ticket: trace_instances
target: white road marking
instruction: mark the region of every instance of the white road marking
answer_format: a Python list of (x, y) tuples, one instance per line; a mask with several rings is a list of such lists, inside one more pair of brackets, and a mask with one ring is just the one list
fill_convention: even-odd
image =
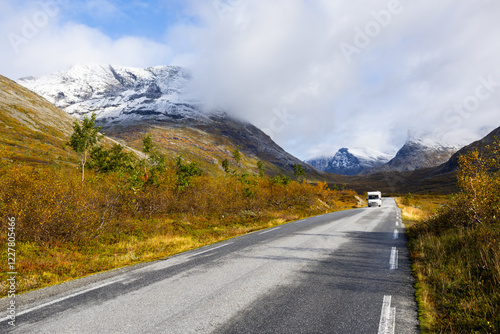
[(381, 312), (381, 316), (379, 326), (378, 334), (395, 334), (395, 328), (396, 308), (391, 306), (391, 296), (386, 295), (383, 299), (383, 303)]
[(188, 258), (190, 258), (209, 252), (214, 251), (214, 250), (222, 248), (234, 243), (235, 242), (230, 242), (223, 245), (217, 246), (219, 247), (214, 247), (207, 250), (196, 253), (192, 255), (188, 256)]
[(397, 229), (395, 229), (393, 235), (393, 239), (398, 239), (399, 237), (399, 233)]
[(275, 228), (263, 231), (264, 232), (259, 233), (260, 235), (265, 234), (279, 229), (282, 227), (275, 227)]
[(392, 247), (390, 258), (390, 269), (393, 270), (398, 269), (398, 251), (396, 247)]
[[(54, 300), (23, 311), (19, 312), (16, 313), (16, 317), (35, 311), (71, 298), (75, 297), (100, 288), (116, 283), (117, 283), (122, 281), (126, 279), (124, 278), (116, 280), (110, 282), (104, 283), (88, 289), (63, 297)], [(9, 317), (5, 317), (0, 319), (0, 323), (1, 322), (12, 319)]]

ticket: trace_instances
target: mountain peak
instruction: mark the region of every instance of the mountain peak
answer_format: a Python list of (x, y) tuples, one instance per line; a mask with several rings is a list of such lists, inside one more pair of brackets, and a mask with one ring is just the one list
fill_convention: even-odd
[(432, 138), (410, 137), (403, 146), (397, 153), (395, 157), (386, 164), (375, 169), (369, 172), (371, 173), (387, 171), (412, 171), (423, 168), (435, 167), (447, 161), (455, 153), (460, 149), (460, 146), (447, 144), (442, 144), (436, 141)]
[(40, 94), (60, 108), (71, 114), (82, 118), (96, 112), (98, 122), (104, 125), (134, 122), (139, 120), (152, 121), (163, 121), (173, 119), (203, 119), (207, 116), (201, 112), (201, 104), (189, 94), (191, 75), (188, 70), (175, 66), (159, 66), (143, 68), (138, 68), (90, 63), (74, 65), (67, 70), (36, 78), (25, 78), (17, 80), (21, 85)]
[(412, 145), (419, 145), (423, 147), (438, 149), (442, 148), (453, 149), (458, 150), (468, 143), (466, 142), (455, 142), (441, 138), (440, 138), (439, 134), (433, 133), (422, 132), (418, 133), (414, 131), (409, 130), (408, 132), (407, 139), (405, 144)]
[(350, 149), (341, 147), (333, 157), (324, 157), (306, 161), (314, 167), (321, 170), (337, 174), (346, 175), (356, 175), (375, 167), (380, 166), (390, 160), (390, 156), (371, 149), (361, 148)]

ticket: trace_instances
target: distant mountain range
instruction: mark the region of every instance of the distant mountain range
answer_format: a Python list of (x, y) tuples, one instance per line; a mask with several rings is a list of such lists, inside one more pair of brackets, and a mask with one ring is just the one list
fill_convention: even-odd
[(462, 148), (455, 153), (446, 161), (438, 166), (402, 171), (380, 171), (369, 175), (345, 176), (343, 182), (347, 184), (350, 188), (360, 192), (372, 190), (379, 190), (386, 194), (423, 193), (453, 193), (459, 191), (456, 175), (459, 167), (459, 156), (467, 154), (475, 150), (482, 154), (488, 154), (489, 146), (493, 144), (496, 140), (500, 139), (500, 127), (491, 132), (485, 137)]
[(372, 150), (356, 148), (357, 149), (340, 148), (336, 154), (330, 157), (323, 157), (305, 161), (317, 169), (328, 172), (343, 175), (357, 175), (383, 165), (390, 160), (391, 156), (383, 153)]
[[(18, 79), (18, 83), (42, 96), (71, 115), (82, 118), (95, 112), (97, 116), (97, 123), (102, 126), (106, 134), (131, 146), (140, 147), (140, 135), (153, 131), (163, 147), (173, 155), (184, 155), (192, 159), (202, 158), (211, 164), (220, 165), (220, 161), (231, 156), (232, 150), (238, 149), (256, 161), (262, 160), (270, 173), (282, 173), (293, 174), (293, 164), (299, 164), (314, 178), (321, 178), (323, 174), (285, 151), (268, 136), (256, 127), (246, 122), (232, 118), (220, 110), (205, 110), (201, 102), (190, 93), (191, 76), (188, 70), (172, 66), (161, 66), (145, 68), (136, 68), (95, 64), (74, 65), (68, 70), (37, 78), (31, 77)], [(203, 139), (193, 144), (194, 137)]]
[(443, 145), (427, 139), (415, 138), (410, 137), (394, 157), (374, 150), (341, 148), (336, 154), (331, 157), (322, 157), (305, 161), (316, 168), (327, 172), (345, 175), (353, 175), (372, 174), (381, 172), (402, 171), (412, 171), (423, 168), (434, 167), (445, 162), (462, 147), (457, 146)]

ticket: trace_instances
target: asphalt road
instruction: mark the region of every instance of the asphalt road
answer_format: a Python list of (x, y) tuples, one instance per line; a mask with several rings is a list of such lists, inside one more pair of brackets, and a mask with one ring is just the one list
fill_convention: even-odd
[(0, 332), (25, 333), (268, 333), (418, 333), (417, 312), (405, 238), (399, 211), (392, 199), (384, 199), (383, 207), (356, 209), (319, 216), (256, 232), (159, 261), (93, 276), (57, 286), (21, 295), (16, 298), (16, 327), (7, 324), (6, 299), (1, 300)]

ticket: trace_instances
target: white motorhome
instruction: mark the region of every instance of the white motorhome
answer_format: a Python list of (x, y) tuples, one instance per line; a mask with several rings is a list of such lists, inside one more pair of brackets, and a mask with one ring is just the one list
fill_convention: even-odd
[(368, 207), (376, 206), (381, 207), (382, 201), (382, 195), (380, 191), (374, 191), (372, 192), (367, 192), (367, 195)]

